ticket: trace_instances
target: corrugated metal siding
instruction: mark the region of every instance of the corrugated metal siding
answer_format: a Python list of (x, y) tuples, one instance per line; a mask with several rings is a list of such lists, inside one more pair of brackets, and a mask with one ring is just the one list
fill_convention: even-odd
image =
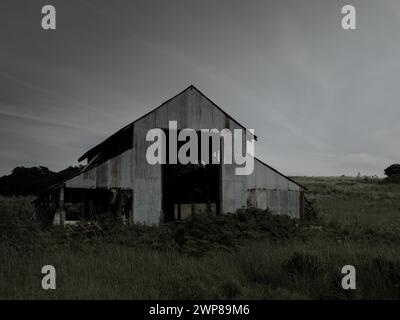
[(134, 223), (138, 223), (150, 225), (159, 224), (160, 220), (162, 194), (161, 189), (161, 165), (149, 165), (146, 159), (146, 150), (149, 144), (146, 140), (146, 135), (149, 129), (156, 128), (156, 122), (157, 114), (154, 112), (141, 119), (134, 124), (133, 170), (133, 184), (134, 196), (133, 211)]
[(88, 170), (73, 178), (65, 182), (66, 188), (113, 188), (132, 189), (133, 185), (132, 178), (132, 150), (129, 150), (113, 158), (108, 160), (101, 164)]
[[(255, 159), (254, 174), (249, 175), (247, 181), (247, 195), (249, 204), (254, 207), (262, 209), (268, 208), (275, 214), (284, 214), (298, 218), (300, 210), (300, 203), (299, 199), (300, 195), (300, 187), (262, 163), (259, 160)], [(255, 201), (251, 199), (258, 199)]]

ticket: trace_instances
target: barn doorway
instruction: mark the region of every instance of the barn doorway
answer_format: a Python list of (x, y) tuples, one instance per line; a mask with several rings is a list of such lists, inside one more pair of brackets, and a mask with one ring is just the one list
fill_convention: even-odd
[(162, 186), (163, 194), (163, 202), (164, 222), (168, 222), (176, 220), (183, 220), (194, 215), (208, 214), (212, 215), (219, 214), (220, 208), (220, 174), (221, 166), (218, 164), (201, 165), (193, 164), (184, 165), (180, 164), (166, 164), (162, 166), (163, 182)]
[[(209, 144), (209, 164), (201, 164), (201, 157), (200, 142), (198, 153), (199, 157), (198, 164), (169, 164), (169, 156), (167, 152), (167, 164), (162, 164), (162, 205), (164, 222), (169, 222), (177, 220), (183, 220), (194, 215), (208, 214), (212, 215), (219, 214), (220, 210), (221, 186), (221, 164), (212, 164), (212, 154), (217, 150), (212, 150), (211, 137)], [(168, 131), (164, 130), (167, 140), (167, 150), (169, 147)], [(177, 141), (178, 150), (186, 142)], [(200, 132), (198, 132), (198, 141), (200, 141)]]

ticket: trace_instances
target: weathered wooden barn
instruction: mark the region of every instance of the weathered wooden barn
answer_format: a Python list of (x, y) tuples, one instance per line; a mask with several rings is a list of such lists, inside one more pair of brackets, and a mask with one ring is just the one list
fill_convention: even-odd
[(152, 165), (146, 161), (146, 149), (150, 143), (146, 139), (146, 133), (153, 128), (167, 129), (169, 120), (177, 120), (178, 129), (189, 128), (197, 130), (206, 128), (227, 129), (241, 129), (247, 131), (244, 127), (193, 86), (189, 87), (153, 110), (120, 130), (82, 155), (78, 162), (87, 161), (79, 175), (49, 188), (39, 195), (35, 201), (38, 215), (47, 217), (48, 221), (57, 224), (72, 223), (82, 220), (90, 220), (102, 215), (111, 214), (121, 216), (127, 224), (138, 223), (150, 225), (157, 225), (161, 223), (185, 218), (191, 215), (210, 214), (225, 214), (232, 213), (241, 208), (252, 207), (264, 209), (269, 208), (274, 214), (283, 214), (298, 218), (302, 216), (304, 208), (304, 188), (296, 182), (259, 160), (255, 158), (253, 174), (246, 176), (235, 175), (235, 164), (183, 165), (158, 164)]

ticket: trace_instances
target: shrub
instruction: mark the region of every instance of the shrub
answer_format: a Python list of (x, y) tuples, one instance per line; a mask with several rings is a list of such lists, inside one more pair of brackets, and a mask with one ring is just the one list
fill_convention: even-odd
[(317, 208), (316, 210), (316, 206), (315, 201), (310, 201), (306, 199), (305, 198), (304, 213), (304, 217), (303, 221), (306, 222), (316, 222), (320, 220), (319, 214)]

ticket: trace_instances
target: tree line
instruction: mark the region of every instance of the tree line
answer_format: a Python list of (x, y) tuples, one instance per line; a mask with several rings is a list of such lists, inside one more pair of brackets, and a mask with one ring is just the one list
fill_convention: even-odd
[(79, 173), (83, 166), (70, 166), (67, 168), (58, 172), (53, 172), (48, 167), (41, 166), (27, 168), (25, 167), (17, 167), (12, 170), (11, 174), (0, 177), (0, 195), (11, 196), (17, 196), (36, 195), (45, 189), (52, 185), (65, 180)]

